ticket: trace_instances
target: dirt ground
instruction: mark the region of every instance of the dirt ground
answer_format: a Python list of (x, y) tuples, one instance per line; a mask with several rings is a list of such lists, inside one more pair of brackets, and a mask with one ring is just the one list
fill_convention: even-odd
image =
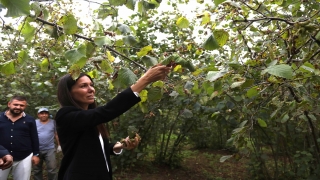
[[(248, 161), (244, 159), (239, 161), (232, 160), (230, 159), (222, 163), (218, 162), (220, 158), (225, 155), (230, 155), (231, 153), (226, 151), (202, 150), (189, 150), (184, 152), (184, 159), (182, 163), (180, 168), (172, 168), (169, 166), (156, 164), (151, 162), (143, 162), (138, 164), (133, 168), (129, 170), (119, 170), (114, 173), (114, 180), (245, 180), (250, 179), (248, 173), (246, 164)], [(61, 159), (61, 154), (58, 154), (58, 163)], [(47, 180), (45, 171), (44, 180)], [(31, 175), (31, 180), (34, 178)], [(12, 180), (10, 177), (8, 180)]]
[(173, 169), (168, 166), (162, 165), (157, 165), (149, 162), (149, 163), (140, 164), (135, 168), (125, 171), (116, 171), (114, 174), (115, 180), (238, 180), (249, 179), (245, 160), (241, 161), (228, 160), (222, 163), (219, 162), (220, 157), (224, 155), (230, 155), (230, 153), (224, 151), (202, 150), (194, 150), (196, 151), (191, 151), (190, 155), (183, 161), (180, 168)]

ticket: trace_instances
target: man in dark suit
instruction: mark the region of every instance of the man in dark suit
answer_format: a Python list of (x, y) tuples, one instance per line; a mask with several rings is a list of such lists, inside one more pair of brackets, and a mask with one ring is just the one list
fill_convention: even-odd
[(12, 166), (4, 170), (0, 170), (0, 180), (7, 180), (10, 173), (11, 172), (14, 180), (29, 180), (31, 175), (32, 163), (36, 165), (39, 161), (39, 143), (38, 136), (35, 119), (29, 115), (24, 112), (27, 106), (27, 102), (26, 97), (17, 95), (12, 97), (8, 104), (8, 109), (5, 111), (0, 113), (0, 144), (12, 155), (14, 162)]

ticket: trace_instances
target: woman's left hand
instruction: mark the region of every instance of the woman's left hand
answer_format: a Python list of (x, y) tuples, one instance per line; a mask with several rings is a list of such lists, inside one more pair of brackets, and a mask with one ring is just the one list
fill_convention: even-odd
[(129, 150), (131, 150), (137, 147), (138, 146), (141, 139), (139, 135), (136, 134), (136, 136), (134, 138), (130, 139), (129, 136), (125, 139), (124, 140), (123, 148)]
[(122, 150), (120, 149), (123, 149), (123, 144), (119, 142), (117, 142), (113, 147), (113, 151), (117, 153), (118, 153)]

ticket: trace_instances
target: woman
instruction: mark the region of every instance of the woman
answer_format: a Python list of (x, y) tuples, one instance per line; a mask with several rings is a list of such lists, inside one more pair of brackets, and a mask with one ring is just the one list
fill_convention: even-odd
[[(92, 80), (88, 75), (82, 74), (75, 80), (68, 74), (62, 77), (58, 85), (58, 100), (61, 106), (56, 115), (57, 131), (64, 156), (61, 162), (58, 176), (58, 180), (112, 180), (112, 170), (110, 160), (110, 155), (120, 153), (124, 147), (121, 143), (112, 144), (108, 141), (106, 131), (102, 123), (110, 121), (125, 112), (141, 100), (138, 94), (143, 89), (152, 82), (164, 79), (169, 72), (171, 68), (165, 66), (159, 65), (148, 70), (135, 84), (121, 92), (105, 105), (100, 107), (96, 107), (95, 100), (95, 91)], [(131, 144), (127, 137), (126, 146), (131, 148), (139, 143)]]

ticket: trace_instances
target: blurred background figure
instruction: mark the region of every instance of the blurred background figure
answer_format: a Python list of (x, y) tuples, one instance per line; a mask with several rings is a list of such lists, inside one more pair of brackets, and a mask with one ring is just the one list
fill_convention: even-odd
[[(38, 119), (36, 119), (36, 124), (38, 133), (39, 141), (39, 150), (40, 148), (39, 157), (40, 159), (39, 164), (34, 166), (33, 170), (34, 180), (43, 180), (43, 162), (45, 162), (46, 163), (47, 177), (48, 180), (56, 180), (57, 178), (57, 169), (56, 152), (61, 152), (61, 149), (56, 131), (56, 125), (55, 120), (48, 118), (50, 117), (48, 108), (40, 108), (37, 113)], [(56, 151), (55, 147), (55, 143), (54, 139), (56, 139), (57, 145), (57, 151)]]

